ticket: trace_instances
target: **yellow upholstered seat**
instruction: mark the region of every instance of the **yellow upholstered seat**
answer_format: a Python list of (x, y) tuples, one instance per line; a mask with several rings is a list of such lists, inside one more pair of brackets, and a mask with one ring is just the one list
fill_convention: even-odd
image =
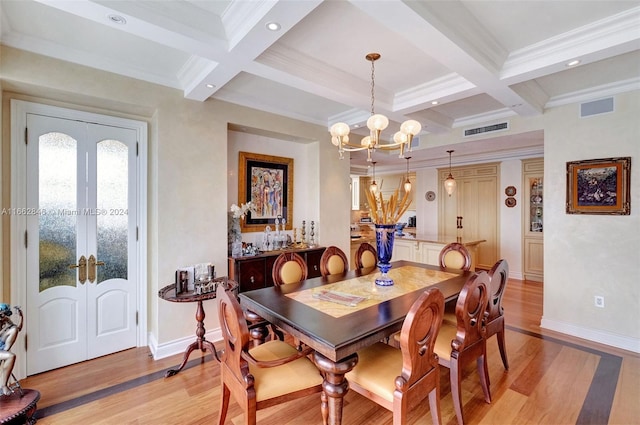
[(272, 270), (272, 278), (275, 286), (280, 285), (299, 282), (307, 278), (308, 269), (305, 261), (301, 256), (294, 252), (286, 252), (279, 255), (274, 262)]
[(342, 250), (335, 246), (328, 246), (324, 252), (320, 260), (320, 269), (322, 276), (326, 276), (336, 274), (341, 274), (348, 270), (348, 261), (346, 256)]
[(356, 264), (356, 269), (368, 268), (376, 266), (377, 262), (377, 253), (374, 247), (368, 243), (364, 242), (360, 246), (357, 251), (355, 260)]
[[(249, 363), (249, 371), (255, 380), (254, 385), (257, 401), (267, 400), (315, 386), (322, 383), (322, 378), (316, 366), (304, 356), (295, 360), (276, 367), (266, 368)], [(258, 361), (272, 361), (297, 355), (297, 349), (285, 342), (274, 340), (257, 346), (248, 351)]]

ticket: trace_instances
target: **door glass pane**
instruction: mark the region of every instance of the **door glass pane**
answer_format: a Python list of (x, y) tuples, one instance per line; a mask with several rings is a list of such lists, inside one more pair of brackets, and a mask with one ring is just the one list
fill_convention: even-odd
[(97, 267), (97, 283), (110, 279), (117, 278), (127, 279), (128, 239), (128, 148), (124, 143), (114, 140), (104, 140), (97, 144), (97, 259), (106, 264)]
[(77, 269), (69, 269), (69, 265), (77, 263), (76, 254), (77, 183), (77, 141), (64, 133), (48, 133), (39, 137), (39, 189), (39, 246), (40, 254), (39, 259), (40, 293), (48, 288), (61, 285), (76, 286)]

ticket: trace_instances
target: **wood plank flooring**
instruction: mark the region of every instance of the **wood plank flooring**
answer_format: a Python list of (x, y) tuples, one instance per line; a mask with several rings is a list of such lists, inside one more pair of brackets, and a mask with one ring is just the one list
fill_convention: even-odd
[[(542, 310), (542, 284), (510, 280), (504, 299), (507, 326), (506, 340), (510, 369), (507, 373), (502, 365), (495, 337), (488, 341), (488, 353), (492, 398), (491, 405), (484, 402), (478, 377), (473, 366), (466, 369), (462, 390), (465, 416), (469, 424), (631, 424), (640, 422), (640, 355), (543, 330), (539, 326)], [(216, 423), (220, 391), (218, 365), (208, 352), (204, 358), (195, 351), (185, 369), (175, 376), (164, 379), (164, 371), (181, 363), (182, 355), (154, 361), (146, 348), (133, 349), (30, 377), (21, 382), (22, 387), (38, 389), (42, 395), (36, 416), (40, 425), (92, 424), (183, 425)], [(258, 423), (266, 425), (296, 425), (321, 424), (319, 394), (300, 400), (258, 411)], [(343, 424), (348, 425), (387, 425), (392, 423), (392, 414), (352, 391), (346, 395)], [(445, 424), (456, 424), (447, 371), (442, 367), (442, 417)], [(408, 424), (431, 424), (428, 402), (411, 411)], [(227, 424), (243, 424), (244, 420), (239, 407), (232, 401)]]

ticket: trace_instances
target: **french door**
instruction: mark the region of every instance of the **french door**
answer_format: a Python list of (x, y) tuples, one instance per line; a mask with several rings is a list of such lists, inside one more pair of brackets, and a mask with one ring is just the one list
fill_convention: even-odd
[(27, 132), (26, 163), (26, 227), (27, 233), (26, 276), (27, 317), (28, 321), (27, 375), (33, 374), (133, 347), (137, 344), (138, 269), (137, 240), (137, 185), (136, 130), (32, 113), (26, 115)]

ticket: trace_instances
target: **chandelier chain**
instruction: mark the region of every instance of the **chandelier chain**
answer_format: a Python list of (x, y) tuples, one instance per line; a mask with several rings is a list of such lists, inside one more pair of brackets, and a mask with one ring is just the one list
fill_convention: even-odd
[(375, 114), (374, 110), (375, 90), (375, 59), (371, 59), (371, 81), (370, 85), (371, 95), (371, 115)]

